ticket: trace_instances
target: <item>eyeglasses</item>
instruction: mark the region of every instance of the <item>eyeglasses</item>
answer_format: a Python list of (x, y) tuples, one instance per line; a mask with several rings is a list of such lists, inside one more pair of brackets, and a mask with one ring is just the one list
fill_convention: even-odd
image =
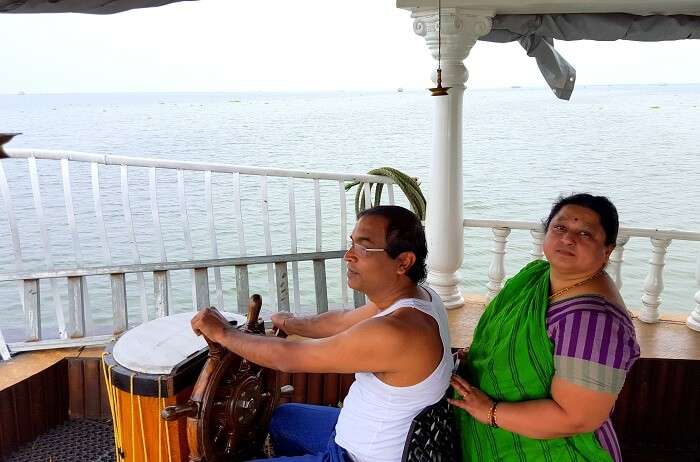
[(387, 249), (379, 248), (368, 248), (360, 244), (354, 242), (351, 237), (348, 237), (347, 243), (348, 247), (347, 251), (352, 250), (355, 255), (362, 258), (367, 257), (368, 253), (375, 252), (383, 252)]

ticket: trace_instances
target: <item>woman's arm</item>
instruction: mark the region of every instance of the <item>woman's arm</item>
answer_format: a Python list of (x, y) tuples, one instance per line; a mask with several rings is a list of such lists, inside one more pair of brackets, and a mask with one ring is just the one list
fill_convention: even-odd
[[(495, 421), (500, 428), (535, 439), (549, 439), (570, 436), (580, 433), (591, 432), (599, 428), (608, 417), (614, 405), (617, 395), (610, 393), (592, 390), (555, 377), (551, 386), (552, 399), (533, 400), (516, 403), (498, 402), (495, 409)], [(489, 414), (494, 401), (478, 389), (470, 385), (462, 378), (453, 375), (452, 385), (464, 399), (458, 400), (450, 400), (450, 403), (466, 411), (479, 421), (489, 425)]]

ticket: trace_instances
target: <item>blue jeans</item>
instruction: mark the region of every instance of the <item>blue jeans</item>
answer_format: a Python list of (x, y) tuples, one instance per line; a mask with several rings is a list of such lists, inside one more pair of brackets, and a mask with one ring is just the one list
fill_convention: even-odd
[(350, 461), (346, 451), (335, 443), (335, 427), (340, 410), (332, 407), (292, 403), (279, 406), (274, 412), (271, 420), (269, 429), (273, 446), (277, 457), (270, 459), (259, 459), (260, 462), (280, 461), (287, 462), (343, 462)]

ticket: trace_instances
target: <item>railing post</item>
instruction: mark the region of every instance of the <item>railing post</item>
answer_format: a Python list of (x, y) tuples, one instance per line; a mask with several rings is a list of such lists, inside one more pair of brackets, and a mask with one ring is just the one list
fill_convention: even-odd
[(612, 277), (618, 290), (621, 290), (623, 284), (621, 268), (624, 260), (623, 255), (624, 251), (624, 247), (629, 240), (630, 236), (624, 235), (618, 235), (616, 242), (616, 246), (609, 258), (609, 261), (607, 267), (608, 272)]
[[(696, 304), (694, 309), (688, 317), (686, 323), (689, 328), (694, 330), (700, 332), (700, 289), (695, 294), (694, 299)], [(698, 257), (696, 273), (696, 282), (699, 288), (700, 286), (700, 253)]]
[(493, 228), (492, 231), (494, 236), (493, 241), (493, 246), (492, 250), (493, 256), (488, 275), (489, 281), (487, 284), (488, 292), (486, 297), (488, 302), (494, 298), (501, 289), (503, 280), (505, 276), (505, 250), (507, 238), (511, 231), (510, 228)]
[(164, 317), (169, 315), (169, 296), (168, 271), (153, 271), (154, 288), (154, 292), (156, 315), (155, 313), (156, 318)]
[(68, 282), (69, 298), (68, 296), (69, 306), (69, 338), (79, 338), (85, 336), (85, 321), (83, 278), (78, 276), (67, 277)]
[(533, 260), (542, 259), (543, 255), (543, 242), (545, 233), (539, 229), (531, 229), (530, 233), (532, 237), (532, 246), (531, 255)]
[(328, 301), (326, 281), (325, 260), (313, 260), (314, 275), (317, 313), (323, 313), (328, 311)]
[(395, 198), (394, 194), (393, 185), (394, 184), (390, 183), (386, 185), (387, 187), (389, 205), (395, 205)]
[[(2, 196), (9, 227), (14, 259), (15, 271), (21, 271), (23, 267), (23, 261), (20, 238), (19, 229), (15, 214), (11, 196), (9, 186), (2, 162), (0, 162), (0, 195)], [(17, 281), (17, 287), (22, 305), (24, 306), (24, 290), (22, 281)]]
[[(298, 252), (297, 237), (297, 228), (295, 194), (294, 178), (289, 177), (288, 186), (288, 202), (289, 218), (290, 240), (290, 253), (295, 254)], [(299, 269), (297, 261), (292, 261), (292, 276), (294, 291), (294, 304), (295, 312), (299, 313), (301, 309), (300, 288)], [(341, 181), (341, 189), (344, 193), (343, 183)], [(343, 213), (341, 207), (341, 215)]]
[(41, 324), (40, 301), (40, 289), (39, 280), (36, 279), (24, 280), (24, 297), (26, 341), (38, 341), (41, 337)]
[(9, 360), (11, 359), (11, 355), (8, 347), (3, 336), (1, 329), (0, 330), (0, 359), (5, 360)]
[(126, 288), (125, 273), (115, 273), (110, 275), (112, 295), (113, 325), (113, 333), (118, 334), (127, 330), (128, 328), (128, 316), (126, 292)]
[[(343, 181), (339, 181), (340, 205), (340, 249), (347, 249), (347, 208), (346, 193)], [(340, 260), (340, 282), (341, 294), (343, 306), (348, 304), (347, 266), (347, 264), (343, 257)], [(391, 203), (393, 206), (393, 190), (389, 189), (391, 193)]]
[[(210, 247), (211, 257), (218, 260), (219, 256), (213, 201), (213, 195), (212, 174), (211, 170), (204, 171), (205, 179), (205, 201), (207, 213), (210, 243)], [(219, 310), (224, 310), (224, 300), (221, 273), (221, 269), (218, 267), (213, 268), (215, 280), (216, 298)]]
[(199, 310), (210, 306), (209, 293), (208, 268), (198, 268), (194, 270), (195, 288), (195, 305), (198, 311)]
[(359, 291), (355, 290), (353, 290), (353, 294), (354, 308), (358, 308), (366, 304), (366, 299), (365, 294)]
[[(54, 266), (51, 251), (51, 247), (47, 224), (45, 218), (40, 189), (39, 179), (39, 175), (36, 158), (31, 156), (28, 161), (29, 174), (35, 211), (37, 216), (40, 231), (45, 263), (48, 270), (53, 270)], [(66, 329), (63, 308), (58, 290), (57, 281), (52, 278), (50, 284), (55, 306), (56, 318), (60, 338), (65, 338), (66, 334)]]
[(238, 313), (243, 314), (247, 313), (249, 301), (249, 279), (247, 266), (243, 265), (235, 266), (236, 281), (237, 303)]
[(290, 312), (289, 288), (288, 281), (287, 262), (275, 262), (276, 287), (278, 304), (278, 311)]
[(643, 307), (639, 316), (639, 320), (649, 323), (656, 323), (660, 318), (658, 307), (661, 303), (661, 299), (660, 295), (664, 287), (663, 282), (663, 268), (665, 264), (665, 254), (671, 240), (653, 237), (650, 238), (652, 246), (652, 256), (649, 261), (650, 267), (644, 286), (644, 294), (642, 298)]
[[(182, 169), (177, 169), (177, 180), (178, 196), (180, 211), (180, 217), (183, 230), (184, 242), (187, 253), (187, 258), (193, 261), (194, 255), (190, 227), (186, 188), (185, 184), (184, 173)], [(196, 305), (196, 277), (193, 270), (192, 275), (192, 294), (193, 310), (197, 311), (200, 307)]]
[[(75, 210), (73, 203), (73, 198), (71, 186), (69, 159), (64, 158), (60, 160), (61, 168), (64, 197), (64, 201), (66, 209), (66, 214), (71, 234), (76, 265), (79, 267), (83, 266), (83, 260), (79, 234)], [(86, 322), (90, 323), (91, 319), (89, 315), (90, 311), (90, 306), (88, 292), (87, 279), (83, 277), (84, 298), (85, 302), (86, 310), (88, 314)], [(67, 336), (64, 322), (63, 336)]]
[[(270, 227), (269, 208), (268, 185), (268, 177), (265, 175), (260, 177), (261, 183), (261, 210), (263, 221), (263, 233), (265, 249), (265, 255), (272, 255), (272, 236)], [(275, 281), (275, 272), (273, 264), (267, 264), (268, 287), (270, 292), (271, 297), (276, 296)]]
[(371, 184), (369, 182), (365, 183), (363, 190), (364, 192), (365, 209), (367, 209), (372, 207), (371, 188)]

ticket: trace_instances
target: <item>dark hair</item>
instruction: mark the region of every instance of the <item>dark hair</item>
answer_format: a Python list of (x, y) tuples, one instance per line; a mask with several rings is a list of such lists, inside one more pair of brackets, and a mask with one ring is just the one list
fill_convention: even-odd
[(415, 262), (406, 274), (414, 283), (419, 284), (425, 280), (427, 273), (426, 261), (427, 253), (427, 245), (424, 228), (419, 218), (412, 211), (399, 206), (381, 205), (364, 210), (358, 214), (358, 220), (365, 216), (381, 216), (387, 220), (386, 234), (385, 238), (387, 243), (385, 249), (390, 258), (396, 258), (403, 252), (411, 252), (415, 254), (416, 258)]
[(566, 205), (578, 205), (589, 209), (593, 211), (599, 216), (599, 220), (604, 230), (606, 237), (605, 245), (615, 245), (617, 239), (619, 224), (617, 209), (607, 197), (603, 196), (596, 196), (586, 193), (578, 193), (567, 197), (561, 196), (554, 204), (547, 219), (543, 222), (546, 233), (554, 216)]

